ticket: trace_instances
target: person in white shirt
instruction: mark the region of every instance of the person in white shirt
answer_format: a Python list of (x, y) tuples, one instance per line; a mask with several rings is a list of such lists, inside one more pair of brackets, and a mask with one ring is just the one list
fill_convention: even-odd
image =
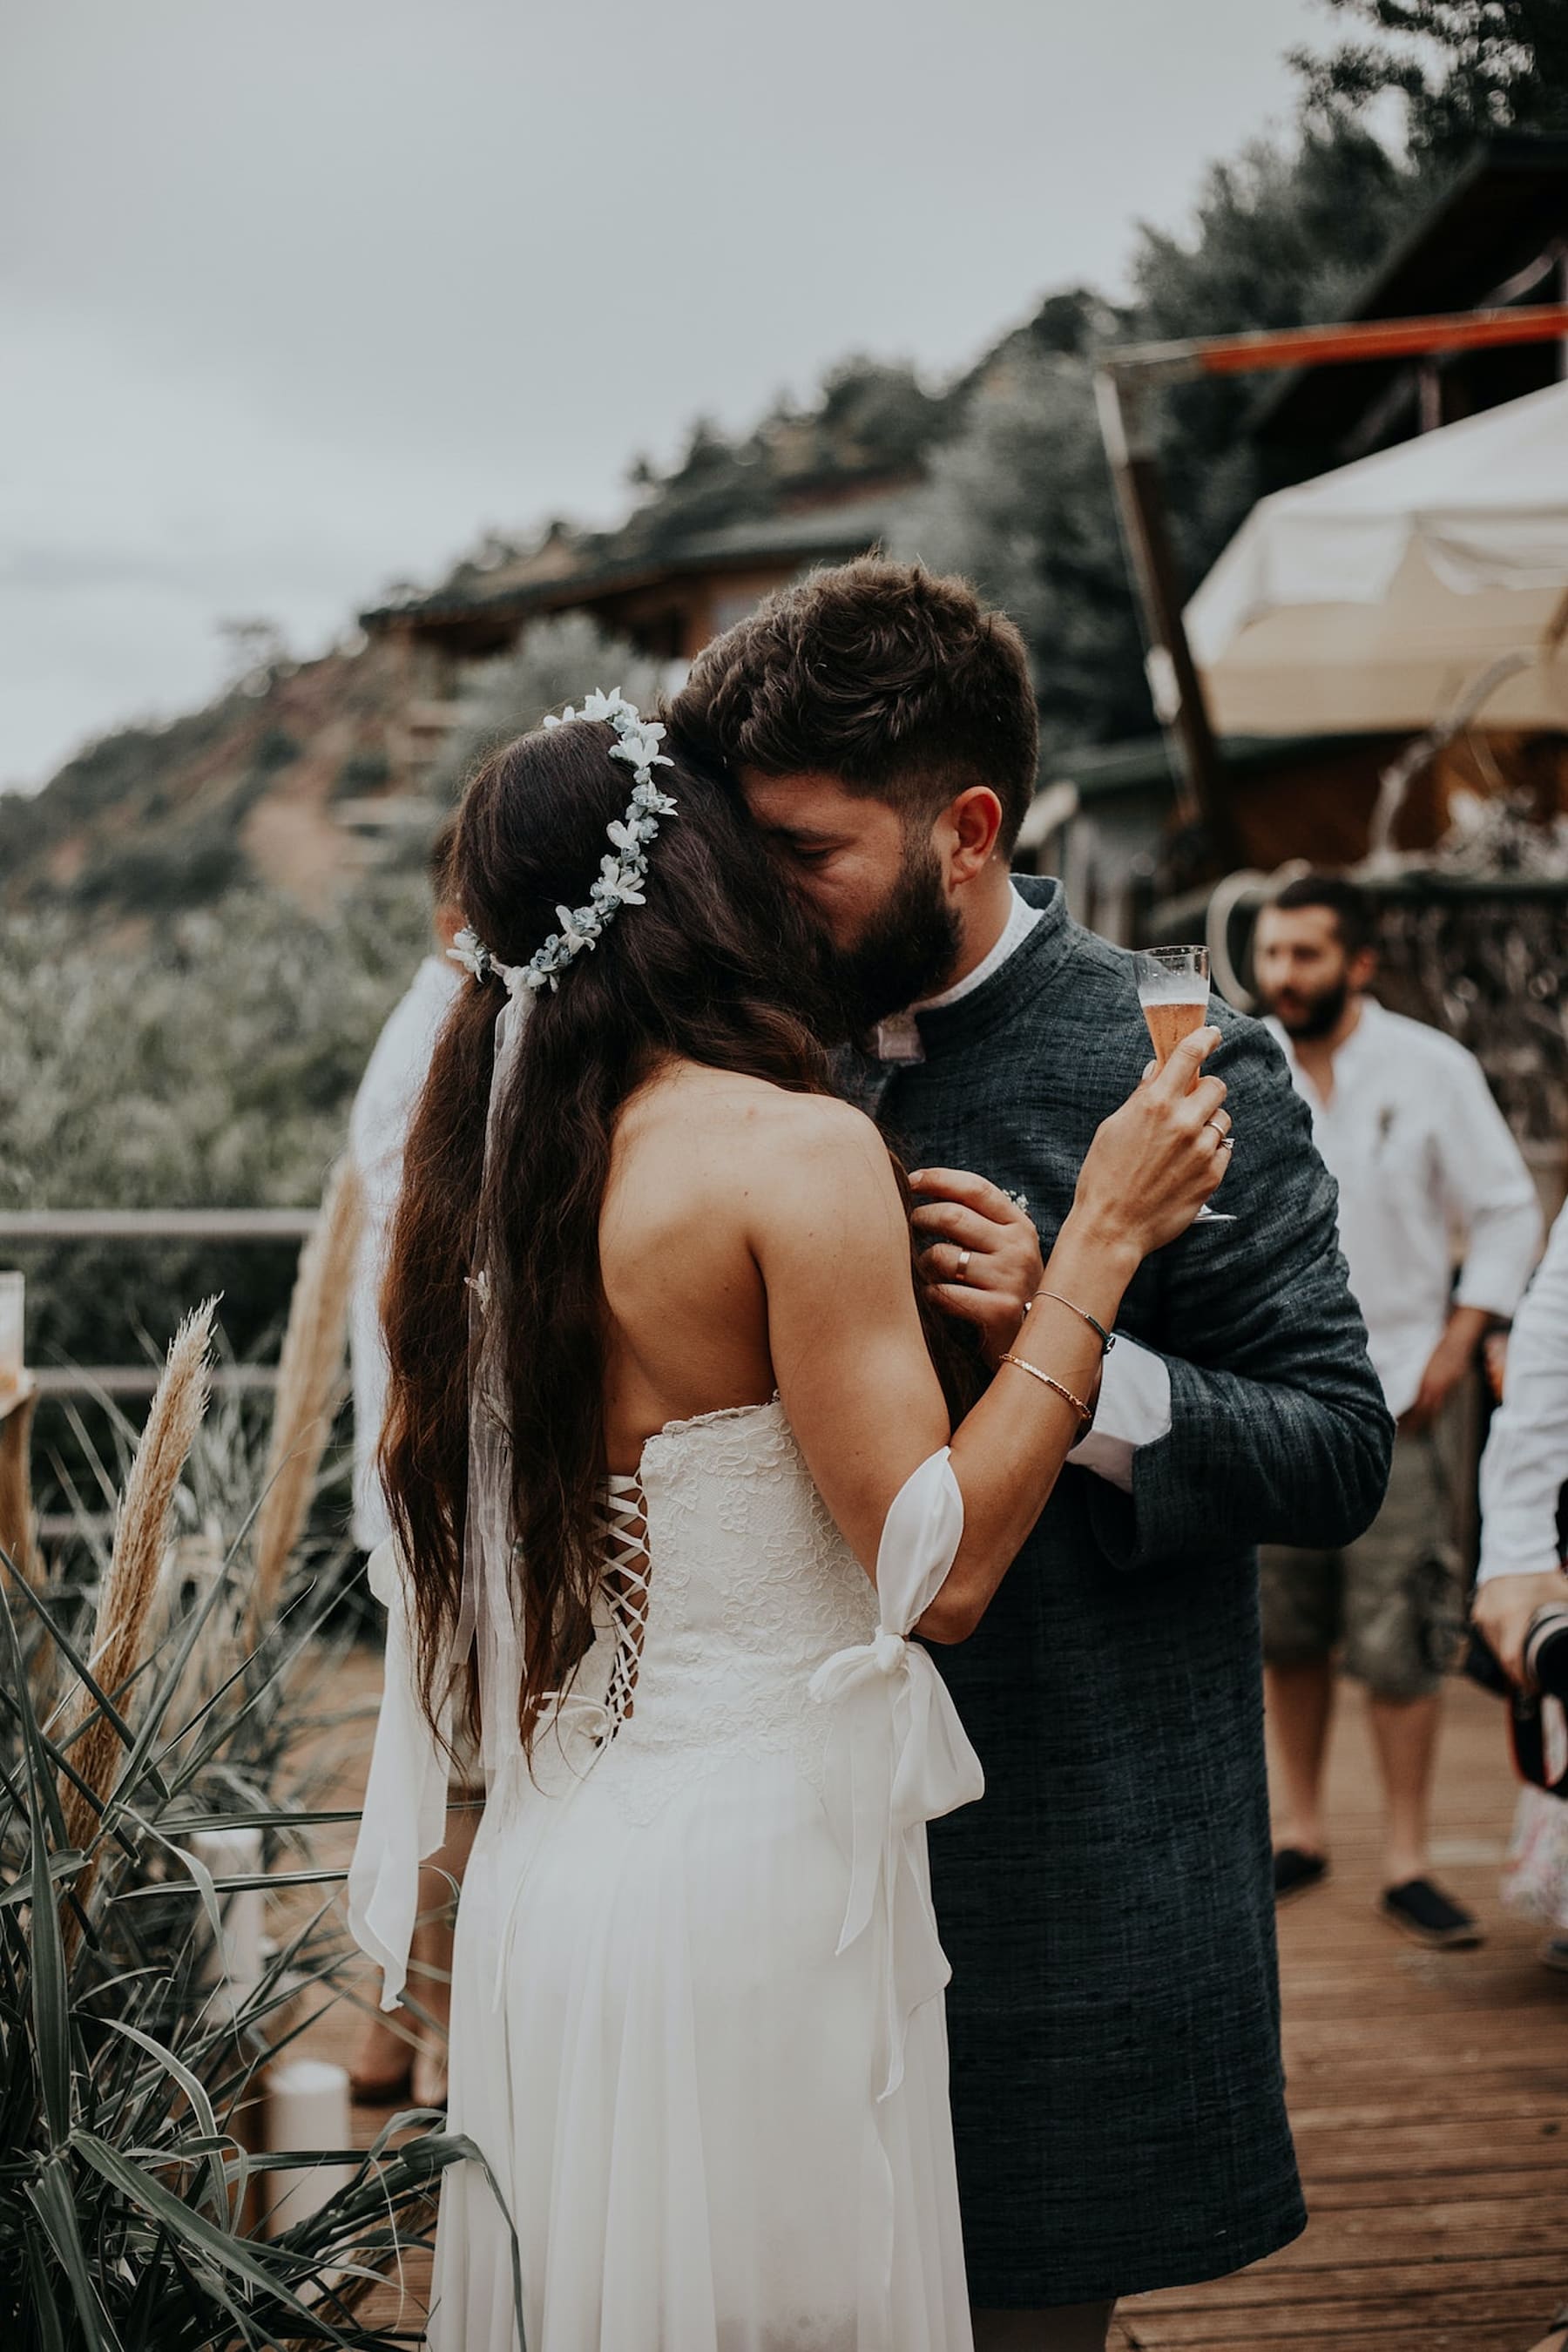
[(439, 1029), (461, 982), (461, 973), (447, 953), (464, 920), (460, 910), (446, 898), (443, 875), (453, 830), (449, 819), (431, 845), (429, 867), (436, 901), (433, 916), (434, 944), (379, 1034), (349, 1117), (349, 1150), (363, 1188), (364, 1211), (350, 1307), (350, 1334), (354, 1433), (353, 1540), (368, 1554), (393, 1531), (375, 1462), (387, 1397), (388, 1368), (378, 1304), (390, 1230), (399, 1192), (406, 1137)]
[(1516, 1318), (1508, 1346), (1502, 1402), (1494, 1417), (1481, 1465), (1482, 1528), (1472, 1619), (1514, 1681), (1523, 1679), (1522, 1649), (1528, 1624), (1542, 1606), (1568, 1602), (1568, 1578), (1563, 1574), (1561, 1514), (1564, 1486), (1568, 1486), (1568, 1212), (1566, 1206), (1555, 1220), (1546, 1250)]
[[(1543, 1257), (1515, 1320), (1508, 1347), (1502, 1402), (1492, 1424), (1481, 1467), (1482, 1534), (1472, 1620), (1512, 1680), (1524, 1682), (1523, 1648), (1528, 1627), (1540, 1608), (1568, 1602), (1568, 1574), (1563, 1574), (1563, 1502), (1568, 1494), (1568, 1212), (1566, 1206), (1555, 1221)], [(1530, 1788), (1523, 1790), (1510, 1880), (1531, 1874), (1533, 1911), (1549, 1910), (1556, 1928), (1544, 1955), (1555, 1969), (1568, 1964), (1563, 1895), (1568, 1874), (1563, 1847), (1568, 1809), (1559, 1800)], [(1568, 2305), (1563, 2306), (1533, 2352), (1568, 2352)]]
[(1336, 1553), (1265, 1546), (1262, 1556), (1264, 1649), (1277, 1780), (1276, 1892), (1282, 1899), (1321, 1883), (1329, 1866), (1321, 1791), (1333, 1701), (1333, 1655), (1364, 1685), (1386, 1802), (1382, 1908), (1388, 1921), (1429, 1946), (1468, 1946), (1481, 1939), (1475, 1921), (1428, 1876), (1428, 1822), (1442, 1678), (1456, 1651), (1463, 1620), (1463, 1567), (1454, 1540), (1459, 1466), (1445, 1433), (1445, 1411), (1469, 1372), (1487, 1326), (1517, 1307), (1540, 1246), (1541, 1219), (1532, 1180), (1474, 1056), (1442, 1032), (1388, 1012), (1367, 993), (1375, 968), (1371, 919), (1363, 893), (1342, 879), (1307, 877), (1291, 883), (1259, 915), (1253, 952), (1257, 983), (1296, 1085), (1312, 1112), (1314, 1140), (1340, 1190), (1340, 1238), (1397, 1437), (1386, 1503), (1367, 1535)]
[[(377, 1463), (390, 1377), (378, 1303), (391, 1228), (400, 1190), (406, 1138), (440, 1028), (463, 977), (447, 954), (465, 919), (447, 893), (446, 877), (456, 824), (449, 818), (430, 845), (428, 866), (434, 898), (433, 945), (381, 1032), (358, 1090), (350, 1118), (349, 1150), (363, 1189), (364, 1213), (349, 1307), (353, 1413), (353, 1541), (368, 1554), (393, 1531)], [(365, 2105), (384, 2105), (409, 2092), (418, 2105), (439, 2105), (447, 2095), (445, 2040), (405, 2013), (386, 2017), (375, 2010), (367, 2015), (351, 2075), (356, 2097)], [(475, 1819), (471, 1810), (454, 1812), (447, 1842), (427, 1863), (421, 1883), (422, 1912), (412, 1948), (420, 1969), (418, 2001), (440, 2025), (444, 2021), (451, 1945), (448, 1899), (453, 1883), (460, 1881)]]

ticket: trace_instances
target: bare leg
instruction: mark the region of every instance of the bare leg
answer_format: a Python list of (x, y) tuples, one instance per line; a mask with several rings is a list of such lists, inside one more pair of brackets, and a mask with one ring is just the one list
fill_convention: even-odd
[(414, 2021), (417, 2041), (413, 2064), (411, 2091), (415, 2105), (435, 2106), (444, 2105), (447, 2095), (447, 2031), (449, 2020), (453, 1932), (453, 1883), (460, 1886), (480, 1816), (478, 1803), (448, 1809), (446, 1842), (421, 1867), (419, 1888), (420, 1913), (413, 1932), (410, 1953), (410, 1992), (435, 2022)]
[(401, 2009), (388, 2012), (377, 2009), (363, 2019), (350, 2076), (355, 2097), (365, 2104), (379, 2105), (400, 2096), (408, 2076), (414, 2041), (415, 2021)]
[(1334, 1699), (1334, 1679), (1331, 1660), (1324, 1658), (1266, 1668), (1267, 1722), (1270, 1737), (1277, 1818), (1276, 1843), (1321, 1857), (1327, 1850), (1321, 1800), (1323, 1769)]
[(1369, 1696), (1369, 1717), (1384, 1780), (1387, 1816), (1384, 1857), (1384, 1885), (1396, 1886), (1425, 1874), (1427, 1868), (1428, 1817), (1441, 1697), (1436, 1695), (1402, 1702)]
[(1106, 2303), (1036, 2310), (974, 2311), (972, 2315), (975, 2352), (1104, 2352), (1115, 2304)]

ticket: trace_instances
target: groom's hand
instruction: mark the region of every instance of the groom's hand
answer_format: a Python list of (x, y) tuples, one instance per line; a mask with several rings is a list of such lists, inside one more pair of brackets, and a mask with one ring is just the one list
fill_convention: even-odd
[(910, 1214), (918, 1236), (926, 1244), (917, 1261), (930, 1297), (945, 1310), (979, 1327), (987, 1357), (994, 1366), (1016, 1339), (1026, 1307), (1044, 1280), (1038, 1236), (1026, 1211), (1000, 1188), (974, 1173), (946, 1169), (925, 1169), (910, 1172), (910, 1187), (922, 1199)]

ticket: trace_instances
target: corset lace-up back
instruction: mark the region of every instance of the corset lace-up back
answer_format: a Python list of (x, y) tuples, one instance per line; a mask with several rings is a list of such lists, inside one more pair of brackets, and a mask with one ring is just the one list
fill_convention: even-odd
[(603, 1737), (610, 1740), (632, 1716), (649, 1603), (649, 1558), (646, 1501), (638, 1477), (612, 1475), (605, 1483), (601, 1503), (600, 1533), (604, 1547), (603, 1598), (609, 1622), (612, 1647), (605, 1703), (608, 1722)]

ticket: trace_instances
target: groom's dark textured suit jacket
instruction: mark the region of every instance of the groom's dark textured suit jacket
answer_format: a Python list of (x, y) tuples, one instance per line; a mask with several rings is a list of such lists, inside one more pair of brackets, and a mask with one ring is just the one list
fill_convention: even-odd
[[(1169, 1362), (1171, 1432), (1137, 1454), (1132, 1494), (1070, 1465), (974, 1636), (935, 1654), (986, 1771), (985, 1799), (930, 1832), (935, 1897), (953, 1977), (948, 1996), (955, 2123), (972, 2301), (982, 2309), (1081, 2302), (1216, 2275), (1258, 2259), (1297, 2235), (1305, 2220), (1282, 2095), (1254, 1548), (1260, 1539), (1334, 1547), (1364, 1528), (1383, 1496), (1393, 1435), (1336, 1240), (1336, 1192), (1311, 1144), (1309, 1119), (1263, 1027), (1215, 1005), (1225, 1041), (1209, 1064), (1228, 1084), (1237, 1147), (1219, 1201), (1239, 1222), (1189, 1233), (1145, 1263), (1128, 1293), (1118, 1327)], [(1026, 1195), (1047, 1253), (1097, 1125), (1128, 1097), (1150, 1055), (1129, 959), (1070, 920), (1055, 884), (1023, 882), (1044, 917), (1001, 970), (957, 1004), (918, 1016), (926, 1059), (887, 1078), (878, 1116), (911, 1166), (963, 1166)]]

